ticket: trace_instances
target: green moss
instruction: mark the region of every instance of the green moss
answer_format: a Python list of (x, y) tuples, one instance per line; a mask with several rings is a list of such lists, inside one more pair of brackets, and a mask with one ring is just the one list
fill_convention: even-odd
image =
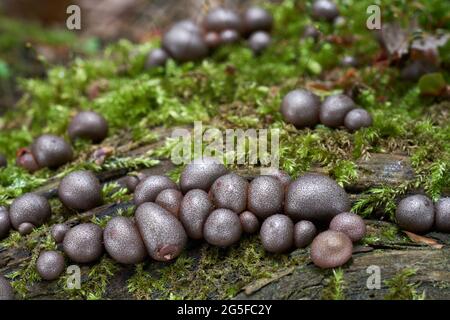
[(385, 285), (387, 285), (389, 291), (385, 298), (385, 299), (390, 300), (425, 300), (425, 291), (419, 294), (417, 290), (420, 284), (415, 282), (411, 283), (410, 278), (415, 275), (417, 271), (411, 268), (408, 268), (401, 271), (392, 278), (385, 281)]
[(333, 269), (332, 275), (328, 280), (327, 284), (323, 290), (322, 295), (322, 299), (329, 300), (345, 300), (345, 286), (344, 271), (340, 268), (336, 269)]
[(273, 273), (280, 269), (300, 263), (302, 257), (290, 257), (283, 255), (273, 255), (266, 253), (256, 237), (243, 238), (239, 244), (228, 249), (222, 249), (203, 244), (200, 249), (199, 255), (188, 256), (185, 252), (173, 262), (162, 266), (158, 266), (142, 264), (138, 265), (134, 274), (128, 281), (128, 290), (136, 299), (148, 299), (152, 298), (165, 299), (195, 299), (230, 298), (236, 295), (245, 284), (260, 278), (268, 278)]

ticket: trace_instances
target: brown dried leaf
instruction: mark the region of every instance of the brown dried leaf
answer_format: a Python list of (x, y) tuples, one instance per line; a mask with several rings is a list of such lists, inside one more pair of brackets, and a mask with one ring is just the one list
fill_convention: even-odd
[(411, 232), (406, 231), (402, 231), (408, 236), (409, 239), (415, 243), (424, 244), (428, 245), (433, 248), (437, 249), (441, 249), (444, 245), (439, 243), (434, 239), (421, 236)]

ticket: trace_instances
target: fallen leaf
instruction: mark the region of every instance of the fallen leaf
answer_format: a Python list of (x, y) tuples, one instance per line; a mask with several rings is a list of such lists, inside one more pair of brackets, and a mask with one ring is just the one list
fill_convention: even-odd
[(439, 243), (434, 239), (421, 236), (411, 232), (406, 231), (402, 231), (408, 236), (409, 239), (415, 243), (424, 244), (431, 246), (433, 248), (437, 249), (441, 249), (444, 245)]

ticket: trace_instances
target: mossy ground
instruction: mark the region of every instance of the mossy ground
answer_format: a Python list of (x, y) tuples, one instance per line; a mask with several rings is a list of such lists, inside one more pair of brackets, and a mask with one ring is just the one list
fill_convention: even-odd
[[(367, 190), (355, 204), (353, 210), (369, 218), (375, 210), (383, 209), (386, 218), (392, 219), (398, 197), (413, 189), (422, 189), (435, 200), (450, 187), (450, 126), (449, 115), (450, 103), (438, 97), (423, 97), (417, 84), (399, 80), (399, 70), (372, 63), (380, 50), (373, 36), (365, 27), (366, 7), (374, 1), (338, 1), (347, 23), (340, 27), (334, 27), (322, 22), (314, 23), (330, 40), (317, 43), (299, 38), (303, 27), (312, 22), (306, 13), (309, 2), (287, 0), (280, 4), (267, 6), (275, 16), (274, 44), (257, 58), (244, 44), (222, 48), (204, 61), (179, 65), (172, 61), (164, 68), (145, 71), (143, 67), (147, 52), (160, 44), (156, 40), (143, 44), (135, 44), (122, 40), (110, 45), (100, 54), (78, 56), (66, 66), (57, 65), (49, 66), (45, 78), (18, 79), (23, 96), (15, 108), (0, 119), (0, 152), (7, 154), (10, 166), (0, 171), (0, 204), (8, 204), (16, 197), (37, 188), (53, 177), (61, 177), (71, 171), (82, 168), (103, 171), (121, 168), (132, 170), (156, 165), (155, 157), (167, 157), (173, 145), (170, 140), (163, 146), (139, 158), (130, 158), (118, 146), (132, 142), (134, 148), (159, 139), (151, 128), (190, 125), (194, 120), (219, 128), (280, 128), (280, 166), (295, 177), (315, 166), (320, 165), (345, 187), (357, 179), (356, 161), (375, 152), (409, 155), (417, 178), (397, 186), (378, 186)], [(128, 281), (129, 292), (136, 298), (230, 298), (251, 280), (268, 276), (277, 269), (300, 263), (293, 257), (267, 255), (253, 236), (230, 249), (222, 250), (203, 245), (199, 256), (191, 257), (187, 253), (165, 268), (159, 268), (150, 263), (137, 266), (135, 273)], [(89, 156), (97, 147), (81, 141), (75, 145), (76, 161), (55, 171), (42, 170), (32, 175), (13, 165), (16, 150), (30, 144), (33, 138), (43, 133), (52, 133), (65, 136), (68, 121), (78, 110), (91, 109), (102, 113), (110, 124), (110, 136), (100, 146), (114, 149), (113, 156), (101, 164), (94, 163)], [(334, 130), (320, 125), (313, 129), (298, 130), (282, 121), (279, 111), (280, 102), (286, 91), (305, 86), (322, 96), (341, 91), (357, 91), (356, 102), (368, 110), (374, 118), (374, 126), (353, 133), (343, 130)], [(426, 31), (449, 27), (445, 1), (378, 1), (383, 9), (383, 19), (394, 19), (403, 22), (416, 15)], [(118, 268), (116, 264), (106, 257), (91, 269), (82, 290), (70, 294), (72, 298), (102, 298), (108, 280)], [(37, 280), (32, 258), (32, 263), (10, 276), (17, 280), (16, 287), (26, 297), (25, 279)], [(24, 240), (40, 238), (35, 232), (49, 232), (47, 224), (22, 240), (15, 231), (0, 245), (12, 246)], [(127, 195), (108, 184), (104, 190), (109, 203), (127, 199)], [(356, 55), (362, 66), (356, 69), (340, 67), (339, 59), (348, 54)], [(450, 49), (448, 44), (442, 51), (442, 76), (449, 82)], [(65, 213), (58, 200), (52, 200), (52, 207), (56, 213), (48, 225), (63, 221)], [(330, 295), (341, 298), (340, 274), (335, 274), (336, 285)], [(32, 252), (49, 245), (45, 239), (29, 245)], [(180, 175), (179, 167), (169, 173), (176, 180)], [(396, 237), (392, 230), (385, 230), (384, 238)], [(101, 225), (107, 222), (94, 220)]]

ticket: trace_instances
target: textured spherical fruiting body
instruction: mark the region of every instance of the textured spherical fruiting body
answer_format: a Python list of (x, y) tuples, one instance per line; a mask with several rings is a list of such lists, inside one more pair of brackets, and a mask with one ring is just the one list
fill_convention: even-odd
[(0, 168), (8, 167), (7, 166), (7, 161), (6, 157), (2, 154), (0, 154)]
[(281, 111), (284, 121), (292, 124), (298, 128), (309, 127), (314, 127), (319, 121), (320, 107), (320, 98), (308, 90), (298, 89), (290, 92), (284, 97), (281, 106)]
[(311, 259), (315, 265), (321, 268), (335, 268), (344, 265), (348, 261), (349, 261), (352, 255), (353, 247), (351, 239), (345, 234), (338, 231), (329, 230), (319, 234), (313, 241), (311, 245)]
[(72, 148), (65, 140), (59, 137), (52, 135), (48, 134), (44, 134), (37, 138), (33, 143), (31, 147), (31, 151), (38, 165), (42, 167), (56, 168), (67, 163), (71, 161), (73, 157), (73, 153)]
[(264, 175), (272, 176), (278, 179), (282, 184), (284, 188), (285, 190), (291, 182), (292, 180), (288, 173), (287, 173), (284, 171), (277, 168), (271, 167), (266, 169), (265, 168)]
[(176, 217), (179, 218), (179, 213), (181, 204), (183, 197), (182, 193), (179, 190), (175, 189), (167, 189), (162, 191), (161, 191), (156, 198), (155, 203), (159, 205), (170, 212), (171, 213)]
[(265, 31), (270, 32), (273, 26), (273, 18), (271, 14), (266, 10), (260, 7), (252, 6), (246, 10), (243, 16), (243, 26), (245, 33), (249, 34), (256, 31)]
[(227, 173), (227, 169), (225, 167), (218, 159), (210, 157), (202, 157), (204, 158), (195, 159), (185, 167), (181, 174), (180, 179), (180, 186), (183, 193), (193, 189), (202, 189), (200, 190), (208, 191), (215, 180)]
[(173, 27), (164, 34), (162, 41), (162, 45), (164, 49), (168, 52), (170, 56), (176, 60), (181, 62), (192, 61), (198, 60), (207, 56), (208, 52), (208, 47), (204, 40), (202, 35), (199, 33), (184, 27)]
[(195, 33), (200, 34), (202, 33), (202, 29), (192, 20), (188, 19), (184, 19), (184, 20), (179, 21), (174, 24), (173, 24), (172, 28), (179, 28), (187, 30), (187, 31)]
[(55, 224), (51, 229), (51, 235), (53, 239), (54, 239), (56, 243), (62, 243), (66, 234), (70, 229), (70, 228), (67, 224), (63, 223), (58, 223), (60, 224)]
[(311, 25), (308, 25), (304, 28), (303, 33), (303, 38), (311, 38), (315, 40), (313, 41), (317, 41), (319, 38), (321, 34), (321, 33), (315, 26)]
[(266, 32), (262, 31), (258, 31), (253, 33), (252, 33), (249, 39), (249, 45), (252, 50), (255, 54), (259, 54), (263, 51), (270, 45), (271, 41), (271, 36)]
[(240, 36), (238, 32), (235, 30), (231, 29), (227, 29), (220, 32), (220, 39), (222, 44), (230, 44), (235, 43), (239, 40)]
[(248, 181), (238, 175), (233, 173), (230, 173), (220, 177), (215, 181), (211, 187), (210, 192), (213, 202), (217, 208), (224, 208), (229, 209), (237, 213), (243, 212), (246, 208), (247, 204), (248, 192), (248, 188), (249, 184)]
[(396, 212), (396, 219), (398, 224), (402, 229), (413, 232), (418, 233), (424, 233), (430, 231), (434, 223), (435, 219), (435, 215), (434, 206), (431, 200), (427, 197), (423, 195), (413, 195), (405, 198), (401, 200), (397, 207)]
[(219, 33), (215, 32), (207, 32), (204, 37), (204, 39), (209, 48), (217, 48), (221, 43), (221, 38)]
[(180, 221), (169, 212), (155, 203), (147, 202), (138, 207), (135, 214), (136, 223), (140, 234), (143, 240), (148, 253), (154, 259), (160, 261), (168, 261), (175, 258), (181, 253), (187, 242), (187, 235)]
[(22, 222), (17, 229), (20, 235), (25, 236), (23, 235), (27, 235), (31, 233), (35, 227), (32, 223), (26, 222)]
[(127, 189), (127, 191), (131, 193), (135, 191), (136, 186), (138, 185), (140, 181), (138, 177), (130, 175), (123, 177), (118, 179), (117, 182), (120, 187), (123, 188)]
[(108, 124), (105, 118), (101, 115), (93, 111), (82, 111), (77, 114), (71, 121), (68, 128), (68, 133), (71, 140), (73, 141), (79, 138), (83, 139), (90, 140), (95, 143), (100, 142), (105, 139), (108, 133)]
[(146, 249), (135, 223), (129, 218), (117, 216), (111, 219), (107, 224), (103, 232), (103, 236), (105, 248), (108, 254), (116, 261), (123, 264), (134, 264), (142, 262), (145, 258), (147, 254)]
[(373, 121), (371, 116), (370, 113), (365, 110), (361, 108), (357, 108), (348, 112), (344, 120), (344, 124), (346, 128), (352, 131), (354, 131), (364, 127), (369, 127), (372, 125)]
[(63, 178), (58, 188), (58, 196), (62, 203), (69, 208), (79, 211), (91, 209), (99, 205), (103, 202), (102, 193), (102, 189), (99, 181), (95, 175), (90, 171), (81, 171), (74, 171)]
[(450, 197), (444, 197), (446, 198), (441, 198), (435, 205), (435, 221), (436, 229), (440, 231), (450, 233)]
[(252, 212), (248, 211), (243, 211), (239, 216), (239, 217), (243, 231), (243, 232), (251, 234), (256, 232), (260, 229), (260, 224), (258, 218)]
[(14, 291), (9, 281), (2, 275), (0, 275), (0, 300), (14, 300)]
[(302, 220), (302, 221), (297, 222), (294, 227), (294, 243), (297, 248), (303, 248), (307, 246), (312, 242), (315, 237), (317, 233), (317, 230), (315, 226), (312, 222), (306, 220)]
[(288, 216), (281, 214), (277, 214), (269, 217), (264, 221), (261, 227), (260, 232), (260, 236), (262, 244), (265, 250), (269, 252), (276, 253), (282, 253), (287, 251), (293, 246), (294, 238), (294, 225), (292, 221)]
[(334, 2), (329, 0), (317, 0), (313, 2), (311, 14), (313, 18), (317, 20), (321, 20), (332, 21), (339, 16), (339, 12), (338, 8)]
[(198, 189), (194, 189), (187, 192), (183, 199), (181, 203), (180, 210), (180, 219), (185, 229), (188, 236), (193, 239), (203, 239), (203, 227), (206, 220), (209, 214), (210, 214), (214, 207), (206, 191)]
[(357, 59), (353, 56), (349, 56), (347, 55), (343, 57), (340, 62), (342, 66), (347, 67), (356, 67), (358, 66), (358, 62)]
[(351, 98), (342, 94), (338, 94), (327, 97), (323, 102), (320, 108), (320, 119), (321, 123), (329, 127), (337, 128), (344, 125), (344, 120), (346, 116), (351, 110), (355, 108), (355, 104)]
[(210, 244), (221, 247), (225, 247), (230, 246), (238, 242), (241, 236), (242, 232), (242, 228), (240, 220), (238, 215), (234, 212), (228, 209), (216, 209), (209, 215), (204, 224), (203, 230), (203, 234), (206, 241)]
[(220, 32), (228, 29), (240, 31), (242, 27), (242, 22), (238, 14), (232, 10), (226, 9), (222, 7), (218, 7), (209, 11), (204, 21), (204, 26), (206, 30)]
[(83, 223), (71, 228), (66, 234), (63, 241), (63, 247), (66, 254), (71, 260), (77, 263), (90, 263), (99, 259), (103, 252), (103, 245), (102, 241), (103, 231), (99, 226), (92, 223)]
[(9, 233), (11, 228), (11, 223), (9, 215), (9, 213), (6, 207), (2, 206), (0, 206), (0, 239), (2, 239), (6, 237)]
[(335, 181), (329, 177), (324, 175), (312, 173), (308, 173), (300, 177), (291, 183), (287, 189), (285, 199), (285, 211), (290, 217), (296, 221), (301, 220), (328, 222), (336, 215), (342, 212), (346, 212), (350, 210), (350, 201), (348, 196), (344, 189)]
[(270, 176), (259, 176), (251, 181), (248, 188), (248, 201), (247, 208), (259, 218), (264, 219), (274, 214), (282, 212), (284, 197), (284, 189), (282, 183), (277, 178)]
[(57, 251), (44, 251), (40, 253), (40, 254), (36, 262), (36, 268), (39, 275), (44, 279), (49, 281), (57, 279), (63, 272), (65, 267), (65, 263), (63, 255)]
[(330, 230), (339, 231), (344, 233), (354, 242), (361, 240), (365, 236), (366, 230), (366, 226), (362, 218), (356, 214), (348, 212), (344, 212), (335, 216), (331, 221), (329, 227)]
[(43, 224), (51, 215), (51, 209), (47, 199), (42, 196), (32, 193), (26, 193), (13, 201), (10, 207), (10, 218), (12, 226), (17, 230), (19, 230), (19, 226), (24, 223), (29, 223), (37, 227)]
[(155, 67), (164, 66), (169, 58), (169, 56), (165, 50), (161, 48), (156, 48), (150, 52), (147, 58), (145, 65), (146, 69), (150, 69)]
[(164, 190), (169, 189), (178, 189), (177, 185), (171, 180), (168, 177), (159, 175), (151, 175), (142, 180), (136, 187), (134, 194), (134, 203), (138, 206), (143, 203), (148, 202), (154, 202), (159, 193)]
[(27, 148), (22, 148), (17, 151), (16, 160), (16, 165), (23, 168), (29, 172), (32, 173), (40, 169), (40, 168), (36, 160), (31, 152), (32, 151)]

